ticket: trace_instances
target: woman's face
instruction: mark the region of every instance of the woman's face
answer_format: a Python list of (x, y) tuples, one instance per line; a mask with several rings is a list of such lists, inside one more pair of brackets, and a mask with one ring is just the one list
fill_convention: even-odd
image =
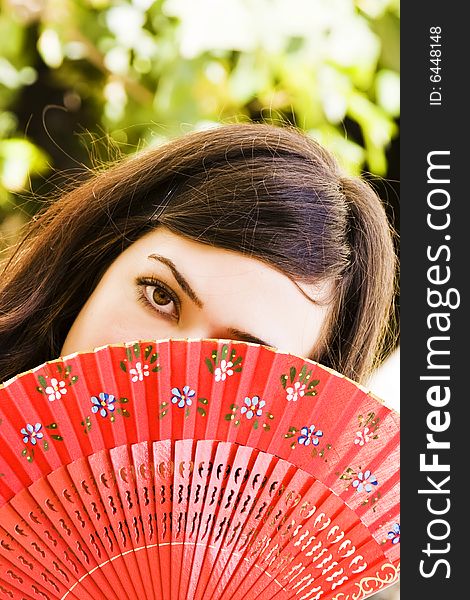
[[(246, 257), (239, 253), (195, 242), (175, 234), (163, 227), (158, 227), (128, 247), (110, 266), (74, 321), (60, 354), (67, 355), (77, 351), (88, 351), (102, 345), (137, 340), (177, 338), (219, 338), (241, 340), (264, 344), (301, 356), (311, 356), (320, 344), (330, 305), (331, 284), (314, 285), (296, 284), (279, 271), (256, 259)], [(319, 303), (312, 303), (301, 290)]]

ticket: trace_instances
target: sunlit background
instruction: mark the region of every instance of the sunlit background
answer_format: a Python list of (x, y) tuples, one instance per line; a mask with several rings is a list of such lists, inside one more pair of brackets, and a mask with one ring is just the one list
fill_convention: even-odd
[[(41, 206), (42, 199), (59, 192), (64, 181), (79, 180), (89, 168), (190, 131), (236, 121), (257, 121), (295, 124), (333, 151), (349, 172), (363, 175), (374, 185), (385, 204), (393, 227), (399, 228), (399, 0), (112, 0), (0, 0), (0, 251), (7, 251), (25, 224)], [(368, 382), (372, 390), (394, 408), (399, 408), (398, 348)], [(398, 600), (399, 584), (375, 596), (379, 600)]]

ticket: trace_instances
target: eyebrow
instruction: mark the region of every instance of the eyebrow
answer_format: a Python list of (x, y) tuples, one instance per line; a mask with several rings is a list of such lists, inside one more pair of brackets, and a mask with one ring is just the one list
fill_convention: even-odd
[[(204, 304), (196, 294), (182, 274), (178, 270), (173, 262), (169, 258), (156, 254), (150, 254), (148, 258), (160, 262), (168, 267), (171, 271), (175, 279), (183, 291), (198, 307), (203, 308)], [(273, 345), (254, 336), (248, 333), (232, 328), (229, 332), (243, 341), (274, 347)]]
[(203, 303), (196, 294), (182, 274), (179, 272), (173, 262), (169, 259), (163, 256), (156, 254), (152, 254), (147, 257), (153, 259), (162, 263), (169, 267), (175, 279), (186, 294), (198, 307), (203, 308), (204, 304)]

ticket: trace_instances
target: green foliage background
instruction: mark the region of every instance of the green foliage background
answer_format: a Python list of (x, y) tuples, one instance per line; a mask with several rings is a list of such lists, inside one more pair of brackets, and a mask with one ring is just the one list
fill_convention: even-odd
[(351, 173), (367, 172), (384, 178), (390, 175), (388, 152), (399, 131), (399, 0), (0, 0), (0, 248), (12, 242), (19, 226), (39, 208), (39, 197), (58, 185), (53, 173), (72, 174), (77, 177), (94, 163), (178, 136), (187, 131), (235, 121), (258, 121), (296, 124), (332, 150)]

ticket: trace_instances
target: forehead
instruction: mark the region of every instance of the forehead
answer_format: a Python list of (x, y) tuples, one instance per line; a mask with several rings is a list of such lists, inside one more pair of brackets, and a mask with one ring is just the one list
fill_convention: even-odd
[[(174, 233), (164, 227), (159, 227), (138, 240), (125, 250), (112, 265), (114, 272), (121, 271), (131, 274), (154, 273), (165, 277), (164, 281), (172, 286), (184, 302), (192, 303), (182, 292), (167, 266), (148, 257), (154, 253), (171, 260), (202, 302), (202, 307), (191, 306), (193, 310), (201, 311), (206, 321), (216, 328), (235, 328), (267, 341), (277, 348), (306, 356), (310, 355), (327, 314), (330, 286), (324, 282), (318, 285), (301, 285), (303, 293), (293, 281), (279, 270), (257, 259), (248, 257), (236, 252), (215, 247), (188, 239)], [(312, 302), (307, 296), (314, 299), (316, 303)]]

